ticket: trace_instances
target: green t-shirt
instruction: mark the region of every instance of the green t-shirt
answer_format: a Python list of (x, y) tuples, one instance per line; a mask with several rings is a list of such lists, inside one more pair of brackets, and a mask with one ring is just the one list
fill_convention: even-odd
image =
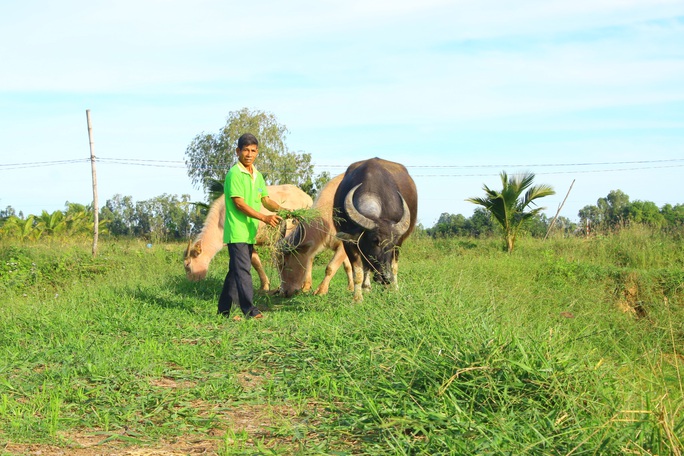
[(223, 240), (225, 244), (234, 243), (242, 243), (255, 244), (257, 230), (259, 222), (257, 219), (250, 217), (238, 210), (231, 197), (242, 197), (247, 204), (256, 211), (260, 211), (262, 198), (268, 195), (266, 185), (262, 174), (254, 168), (253, 177), (239, 162), (228, 171), (225, 179), (224, 190), (226, 209)]

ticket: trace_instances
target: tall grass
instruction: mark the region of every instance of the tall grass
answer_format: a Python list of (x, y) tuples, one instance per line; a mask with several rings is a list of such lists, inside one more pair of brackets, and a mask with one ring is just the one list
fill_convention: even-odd
[[(684, 431), (684, 389), (682, 385), (684, 318), (682, 246), (669, 238), (634, 230), (600, 239), (552, 239), (545, 242), (522, 238), (512, 256), (503, 252), (496, 241), (410, 239), (400, 259), (400, 290), (395, 292), (376, 287), (359, 303), (353, 303), (342, 273), (334, 279), (329, 296), (299, 295), (289, 300), (259, 294), (257, 303), (267, 315), (266, 320), (236, 322), (216, 315), (216, 305), (227, 263), (225, 251), (216, 256), (206, 282), (188, 283), (182, 274), (181, 244), (146, 245), (141, 242), (102, 242), (99, 257), (91, 258), (88, 243), (0, 245), (0, 254), (9, 260), (0, 268), (0, 436), (6, 448), (25, 448), (24, 443), (54, 445), (74, 451), (93, 441), (93, 448), (158, 447), (182, 440), (222, 454), (681, 454)], [(316, 262), (314, 281), (322, 277), (325, 261)]]

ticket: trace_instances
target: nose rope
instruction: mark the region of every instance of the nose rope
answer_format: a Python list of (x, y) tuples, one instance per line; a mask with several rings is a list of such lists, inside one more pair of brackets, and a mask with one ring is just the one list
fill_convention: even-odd
[[(300, 236), (300, 241), (297, 245), (287, 249), (290, 255), (294, 255), (297, 253), (297, 249), (302, 245), (307, 236), (307, 225), (299, 223), (298, 227), (303, 231), (301, 238)], [(281, 251), (276, 253), (277, 257), (275, 259), (277, 263), (278, 268), (276, 269), (280, 270), (280, 265), (284, 266), (284, 257), (286, 254), (286, 252)], [(313, 222), (308, 228), (310, 228), (319, 232), (324, 232), (323, 228), (320, 227), (318, 223), (314, 226)], [(295, 259), (298, 265), (306, 270), (306, 265), (300, 260), (300, 255), (296, 255)], [(331, 238), (333, 237), (327, 229), (325, 235)], [(283, 284), (281, 280), (280, 288), (282, 289)], [(302, 289), (302, 284), (299, 284), (299, 289)]]
[(358, 251), (362, 257), (366, 260), (366, 264), (372, 269), (374, 273), (378, 274), (382, 273), (372, 264), (370, 260), (359, 247), (359, 243), (361, 238), (366, 232), (365, 229), (359, 236), (356, 241), (345, 241), (355, 244), (357, 247)]

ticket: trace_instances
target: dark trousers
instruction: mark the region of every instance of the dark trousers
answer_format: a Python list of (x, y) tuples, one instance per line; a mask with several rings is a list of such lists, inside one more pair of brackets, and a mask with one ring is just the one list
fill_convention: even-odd
[(252, 244), (242, 243), (236, 243), (232, 244), (228, 244), (229, 256), (230, 256), (228, 273), (225, 279), (223, 288), (218, 303), (218, 312), (227, 316), (230, 312), (233, 303), (238, 303), (243, 313), (248, 316), (253, 316), (259, 313), (258, 309), (253, 305), (253, 296), (254, 292), (251, 274), (251, 258), (254, 247)]

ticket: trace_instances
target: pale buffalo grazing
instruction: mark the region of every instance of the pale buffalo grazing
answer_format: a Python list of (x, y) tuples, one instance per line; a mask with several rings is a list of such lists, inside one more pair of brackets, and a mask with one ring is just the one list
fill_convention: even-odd
[(334, 195), (344, 175), (342, 174), (330, 180), (321, 191), (313, 206), (317, 212), (317, 216), (314, 220), (303, 221), (294, 228), (291, 233), (278, 243), (278, 267), (281, 281), (280, 288), (280, 293), (286, 297), (290, 297), (297, 292), (310, 290), (312, 285), (312, 268), (314, 257), (326, 248), (334, 251), (333, 257), (326, 267), (324, 279), (313, 294), (323, 295), (328, 292), (330, 280), (343, 263), (348, 279), (348, 289), (353, 290), (353, 280), (351, 266), (348, 259), (341, 241), (336, 236), (336, 231), (333, 221), (333, 211), (332, 207)]
[(371, 272), (376, 282), (397, 287), (397, 262), (401, 245), (414, 229), (417, 215), (417, 190), (414, 182), (404, 165), (376, 158), (353, 163), (349, 166), (334, 196), (335, 227), (338, 232), (337, 236), (344, 241), (344, 249), (352, 265), (354, 282), (354, 301), (363, 300), (362, 288), (369, 289)]
[[(187, 278), (192, 281), (199, 281), (206, 277), (210, 261), (224, 247), (223, 236), (225, 217), (225, 197), (222, 195), (214, 201), (211, 205), (202, 230), (196, 239), (188, 244), (184, 257), (184, 265)], [(312, 198), (306, 193), (294, 185), (288, 184), (267, 186), (269, 197), (284, 208), (292, 210), (297, 209), (310, 208), (313, 204)], [(251, 259), (252, 265), (259, 275), (262, 291), (268, 291), (270, 287), (270, 282), (258, 255), (255, 250)], [(258, 245), (262, 245), (268, 241), (268, 227), (260, 221), (256, 241)], [(273, 213), (262, 207), (261, 212), (265, 214)], [(287, 229), (291, 230), (293, 225), (288, 221)]]

